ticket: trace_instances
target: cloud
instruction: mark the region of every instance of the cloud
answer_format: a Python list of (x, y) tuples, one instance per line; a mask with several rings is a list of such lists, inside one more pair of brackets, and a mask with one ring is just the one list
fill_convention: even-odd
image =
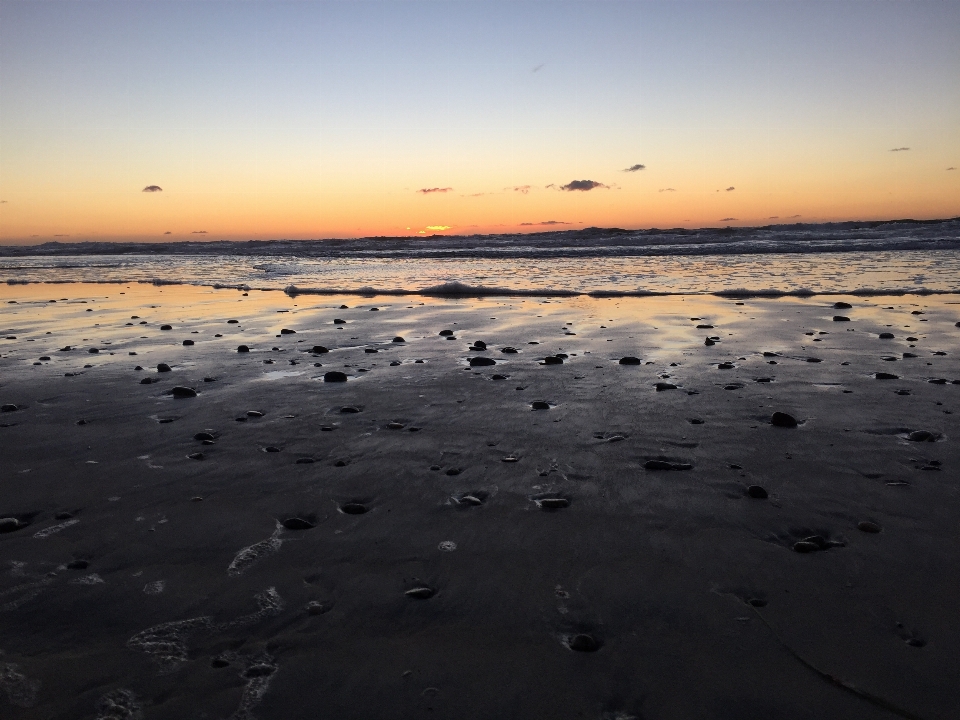
[(890, 150), (890, 152), (897, 152), (908, 151), (911, 149), (908, 147), (898, 147), (900, 148), (895, 148)]
[(608, 186), (596, 181), (590, 180), (574, 180), (567, 184), (560, 186), (561, 190), (570, 192), (575, 191), (585, 192), (597, 188), (601, 188), (608, 189)]
[(432, 226), (427, 226), (425, 230), (438, 231), (444, 231), (449, 229), (453, 226), (437, 225)]
[(732, 217), (726, 217), (728, 218), (724, 218), (720, 219), (720, 222), (736, 221), (739, 219)]
[[(956, 170), (956, 168), (954, 167), (950, 167), (945, 170), (950, 171)], [(7, 201), (3, 201), (1, 202), (5, 202)]]
[(788, 219), (793, 219), (803, 217), (799, 214), (794, 215), (790, 216), (789, 215)]
[(668, 188), (659, 189), (658, 192), (662, 193), (665, 192), (675, 192), (677, 191), (673, 188), (668, 187)]
[(481, 197), (487, 195), (491, 193), (486, 193), (482, 192), (480, 193), (476, 193), (464, 196), (465, 197)]
[(55, 234), (54, 237), (68, 237), (71, 235), (67, 234)]
[(767, 219), (779, 219), (779, 216), (771, 216)]
[(531, 222), (525, 222), (518, 224), (521, 226), (543, 226), (564, 225), (568, 225), (572, 224), (567, 222), (561, 221), (550, 220), (548, 221), (543, 221), (535, 223)]
[(163, 234), (165, 235), (169, 235), (173, 233), (170, 231), (167, 231)]
[(630, 172), (630, 173), (639, 171), (644, 170), (646, 166), (638, 163), (624, 169), (623, 172)]
[(445, 193), (450, 192), (454, 189), (450, 187), (442, 188), (437, 187), (433, 188), (423, 188), (416, 191), (422, 194)]
[(726, 192), (734, 191), (735, 189), (735, 187), (731, 186), (725, 189)]
[(162, 192), (162, 187), (155, 185), (149, 185), (142, 190), (142, 192), (151, 193), (158, 192)]
[(6, 204), (9, 202), (5, 200), (0, 200), (0, 204)]
[(523, 194), (528, 194), (532, 186), (528, 185), (524, 185), (522, 186), (518, 186), (511, 188), (515, 192), (519, 192)]
[(532, 69), (532, 72), (535, 73), (542, 69), (546, 64), (547, 63), (541, 63), (541, 64), (537, 66)]
[(206, 230), (202, 230), (200, 231), (192, 231), (191, 235), (192, 234), (207, 234), (207, 232)]

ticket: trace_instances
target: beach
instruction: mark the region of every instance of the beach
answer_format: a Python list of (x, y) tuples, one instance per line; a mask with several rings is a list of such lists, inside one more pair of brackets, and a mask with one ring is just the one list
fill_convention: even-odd
[(632, 718), (925, 718), (956, 718), (960, 660), (958, 490), (960, 395), (960, 302), (955, 295), (883, 295), (591, 297), (320, 295), (140, 283), (0, 285), (0, 483), (0, 706), (10, 718)]

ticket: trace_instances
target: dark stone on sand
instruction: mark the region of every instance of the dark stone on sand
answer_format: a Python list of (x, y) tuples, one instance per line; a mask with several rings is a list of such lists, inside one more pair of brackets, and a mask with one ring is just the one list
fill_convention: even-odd
[(718, 369), (726, 370), (729, 369), (734, 369), (735, 367), (736, 366), (732, 363), (728, 362), (724, 362), (717, 365)]
[(510, 346), (508, 346), (501, 349), (501, 353), (508, 354), (517, 354), (518, 352), (519, 351), (515, 348)]
[(542, 498), (536, 501), (538, 506), (542, 509), (547, 510), (556, 510), (569, 507), (571, 501), (567, 498), (561, 497), (549, 497), (547, 498)]
[(187, 456), (189, 459), (198, 460), (203, 460), (205, 459), (205, 455), (201, 452), (194, 452), (196, 453), (192, 453)]
[(764, 607), (768, 604), (767, 600), (760, 598), (751, 598), (745, 601), (749, 605), (756, 608), (760, 608)]
[(595, 652), (600, 649), (602, 644), (599, 640), (588, 634), (578, 634), (569, 639), (568, 646), (571, 650), (579, 652)]
[(140, 380), (140, 384), (151, 384), (155, 382), (159, 382), (159, 379), (155, 378), (147, 377), (145, 377)]
[(704, 424), (704, 420), (697, 418), (693, 418), (689, 419), (690, 424), (699, 425)]
[(709, 324), (698, 324), (695, 329), (713, 329), (714, 327), (713, 325)]
[(797, 427), (798, 423), (794, 417), (786, 413), (780, 412), (774, 412), (771, 418), (771, 424), (778, 427), (791, 428)]
[(860, 531), (873, 534), (881, 532), (882, 529), (880, 525), (874, 522), (865, 520), (858, 523), (857, 527)]
[(547, 402), (541, 401), (535, 401), (531, 403), (532, 410), (549, 410), (551, 405)]
[(238, 324), (239, 322), (239, 321), (235, 319), (231, 319), (226, 322), (229, 324)]
[(749, 485), (746, 490), (748, 496), (755, 499), (768, 499), (768, 493), (762, 486), (756, 485)]
[(353, 502), (345, 503), (339, 506), (339, 511), (345, 514), (352, 515), (356, 515), (365, 514), (368, 510), (367, 506), (361, 503)]
[(193, 340), (187, 339), (182, 342), (183, 347), (184, 346), (192, 346), (196, 343)]
[(884, 332), (879, 334), (879, 339), (894, 339), (894, 334), (889, 332)]
[(373, 354), (378, 353), (378, 349), (374, 348), (366, 348), (365, 347), (364, 352), (368, 354)]
[(248, 346), (244, 345), (239, 345), (237, 349), (238, 354), (239, 353), (248, 353), (250, 350)]
[(172, 330), (172, 326), (167, 324), (165, 324), (160, 326), (160, 330), (166, 331), (168, 330)]
[(268, 446), (264, 447), (264, 452), (269, 453), (277, 453), (281, 452), (281, 449), (275, 446)]
[(543, 359), (543, 364), (548, 365), (558, 365), (563, 364), (563, 359), (559, 357), (555, 356), (548, 356)]
[(469, 494), (464, 494), (457, 499), (458, 503), (465, 505), (474, 506), (478, 506), (483, 504), (483, 499), (475, 495)]
[(392, 342), (395, 343), (404, 343), (406, 342), (404, 338), (400, 336), (397, 336), (393, 338)]
[(324, 374), (324, 382), (346, 382), (348, 378), (346, 374), (342, 372), (338, 371), (329, 371)]
[(632, 356), (624, 356), (619, 360), (618, 364), (623, 365), (642, 365), (642, 359)]
[(405, 595), (410, 598), (423, 600), (428, 599), (434, 596), (436, 592), (434, 589), (427, 586), (419, 586), (405, 591)]
[(6, 404), (0, 405), (0, 412), (13, 412), (18, 410), (20, 408), (15, 404), (11, 404)]
[(310, 351), (311, 353), (316, 354), (322, 354), (330, 352), (325, 346), (319, 345), (314, 345)]
[(157, 366), (157, 372), (170, 372), (171, 368), (168, 364), (164, 363), (159, 363)]
[(454, 336), (454, 332), (451, 330), (443, 330), (439, 332), (440, 337), (441, 336), (448, 337)]
[(289, 530), (305, 530), (314, 528), (316, 524), (299, 517), (292, 517), (282, 521), (283, 527)]
[(319, 615), (324, 614), (333, 608), (333, 601), (313, 601), (309, 601), (305, 606), (305, 611), (310, 615)]
[(447, 470), (445, 474), (448, 476), (456, 476), (460, 474), (462, 472), (460, 468), (451, 468)]
[(796, 542), (793, 546), (793, 551), (800, 553), (806, 553), (815, 552), (821, 549), (817, 543), (804, 540)]
[(343, 304), (337, 309), (349, 309), (349, 306)]
[(296, 334), (296, 331), (291, 329), (286, 328), (282, 328), (280, 331), (280, 335)]
[(491, 358), (483, 357), (474, 357), (469, 359), (469, 365), (472, 367), (485, 366), (489, 366), (496, 365), (496, 361)]
[(86, 560), (79, 559), (70, 562), (65, 566), (69, 569), (74, 570), (86, 570), (89, 566), (89, 562)]
[(230, 666), (230, 662), (226, 659), (221, 657), (216, 657), (211, 660), (211, 667), (219, 669), (225, 668)]
[(907, 436), (907, 439), (914, 442), (934, 442), (939, 438), (939, 434), (925, 430), (918, 430), (910, 432)]
[(901, 356), (905, 359), (910, 359), (919, 357), (916, 354), (908, 352), (904, 352)]
[(88, 353), (90, 353), (95, 354), (100, 352), (98, 348), (93, 347), (88, 349)]
[(648, 470), (673, 470), (673, 464), (669, 462), (665, 461), (657, 460), (650, 460), (644, 463), (644, 468)]
[(473, 344), (473, 348), (480, 350), (485, 350), (487, 347), (485, 342), (483, 341), (475, 341)]
[(491, 376), (492, 381), (493, 380), (504, 380), (508, 379), (507, 376), (500, 374), (495, 374)]
[(199, 432), (194, 435), (194, 439), (198, 441), (210, 441), (215, 440), (215, 436), (211, 433), (207, 432)]
[(705, 339), (704, 344), (706, 346), (712, 346), (716, 344), (712, 339), (708, 337), (708, 338)]
[(197, 391), (191, 388), (183, 386), (176, 386), (168, 392), (176, 398), (190, 398), (197, 397)]
[(819, 363), (823, 361), (819, 358), (813, 357), (808, 357), (807, 359), (806, 357), (806, 362), (811, 363)]
[(779, 357), (778, 353), (777, 353), (770, 351), (765, 351), (762, 353), (763, 357)]
[(928, 383), (933, 384), (942, 385), (947, 384), (947, 380), (943, 378), (935, 378), (937, 379), (932, 379), (928, 380)]
[(333, 324), (337, 324), (338, 325), (342, 324), (346, 324), (346, 321), (342, 319), (338, 318), (333, 320)]
[(402, 423), (396, 422), (391, 422), (386, 425), (387, 429), (398, 430), (402, 429), (406, 426)]
[(21, 528), (21, 523), (17, 518), (9, 517), (0, 518), (0, 533), (7, 533), (15, 531)]
[(349, 464), (348, 461), (343, 460), (341, 459), (342, 460), (337, 460), (334, 464), (335, 467), (345, 467)]
[(891, 373), (881, 372), (876, 372), (874, 375), (875, 378), (879, 380), (894, 380), (899, 379), (899, 376)]
[(839, 301), (833, 304), (833, 308), (838, 309), (849, 309), (853, 307), (850, 303)]
[(673, 390), (677, 389), (677, 386), (671, 383), (663, 382), (659, 382), (655, 384), (656, 391), (660, 391)]
[(346, 414), (353, 414), (360, 413), (361, 409), (355, 406), (342, 406), (339, 411)]
[(70, 346), (66, 346), (64, 347), (59, 349), (59, 352), (67, 352), (72, 351), (72, 347)]
[(724, 386), (724, 390), (735, 390), (744, 389), (744, 385), (741, 383), (732, 383)]
[(51, 358), (48, 356), (42, 356), (38, 358), (38, 359), (42, 361), (49, 361)]
[(255, 410), (251, 410), (246, 412), (247, 417), (256, 418), (263, 417), (264, 413)]
[(833, 316), (833, 321), (836, 322), (849, 322), (850, 318), (846, 316), (836, 315), (837, 316)]

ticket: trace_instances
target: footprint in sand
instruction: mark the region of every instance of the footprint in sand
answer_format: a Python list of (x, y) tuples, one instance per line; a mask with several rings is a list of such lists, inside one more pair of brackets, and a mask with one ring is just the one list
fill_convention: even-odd
[(278, 552), (283, 542), (280, 537), (284, 529), (283, 525), (277, 521), (275, 531), (270, 537), (240, 550), (231, 562), (227, 569), (228, 575), (237, 576), (242, 574), (263, 557)]

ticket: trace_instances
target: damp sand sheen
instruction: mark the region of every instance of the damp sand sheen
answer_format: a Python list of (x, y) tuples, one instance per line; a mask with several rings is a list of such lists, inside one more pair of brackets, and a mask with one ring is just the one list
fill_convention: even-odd
[(951, 718), (957, 713), (956, 670), (960, 665), (960, 552), (957, 437), (960, 433), (960, 296), (945, 294), (607, 297), (316, 295), (193, 286), (39, 282), (0, 286), (0, 483), (0, 715), (13, 718), (540, 718)]

